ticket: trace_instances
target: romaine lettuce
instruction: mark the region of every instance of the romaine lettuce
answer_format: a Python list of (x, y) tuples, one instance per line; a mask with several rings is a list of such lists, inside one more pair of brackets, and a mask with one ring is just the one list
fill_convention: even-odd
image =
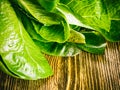
[(107, 41), (115, 42), (120, 40), (120, 0), (64, 0), (0, 0), (0, 69), (6, 73), (14, 77), (24, 79), (30, 80), (34, 80), (47, 77), (53, 74), (52, 70), (43, 54), (42, 53), (50, 55), (59, 56), (73, 56), (80, 53), (82, 50), (88, 52), (96, 54), (103, 54), (107, 43)]

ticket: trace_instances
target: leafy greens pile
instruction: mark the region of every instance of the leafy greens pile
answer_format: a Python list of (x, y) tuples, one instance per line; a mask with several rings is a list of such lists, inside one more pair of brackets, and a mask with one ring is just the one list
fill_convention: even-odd
[(34, 80), (47, 77), (53, 74), (52, 70), (47, 61), (42, 53), (50, 55), (61, 56), (72, 56), (78, 54), (83, 50), (92, 53), (99, 54), (103, 54), (106, 46), (106, 41), (115, 42), (120, 41), (120, 0), (0, 0), (0, 69), (12, 76), (18, 78), (30, 80)]

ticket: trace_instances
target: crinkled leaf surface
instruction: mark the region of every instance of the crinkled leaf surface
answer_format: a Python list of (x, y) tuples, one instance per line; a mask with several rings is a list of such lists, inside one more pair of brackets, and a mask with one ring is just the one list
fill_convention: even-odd
[[(105, 3), (101, 0), (69, 0), (69, 3), (68, 0), (66, 5), (70, 8), (68, 9), (71, 9), (73, 13), (72, 14), (80, 21), (87, 26), (89, 26), (93, 28), (93, 29), (98, 31), (102, 29), (107, 30), (105, 31), (109, 31), (110, 29), (110, 20), (107, 12)], [(86, 27), (84, 26), (82, 25), (82, 27)], [(65, 9), (61, 10), (64, 11), (64, 10)], [(71, 19), (72, 21), (72, 18)]]
[(109, 41), (115, 42), (116, 41), (120, 41), (120, 0), (113, 0), (115, 1), (111, 0), (105, 0), (106, 5), (109, 15), (109, 16), (111, 20), (111, 25), (110, 30), (111, 31), (107, 32), (103, 30), (101, 30), (101, 34)]
[(110, 17), (112, 20), (120, 20), (120, 0), (104, 0), (105, 3)]
[[(48, 63), (44, 57), (40, 52), (51, 55), (60, 56), (71, 56), (75, 55), (79, 53), (83, 50), (91, 53), (100, 54), (104, 53), (105, 48), (106, 44), (106, 40), (111, 41), (120, 41), (120, 0), (4, 0), (0, 0), (0, 69), (12, 76), (24, 79), (33, 80), (41, 78), (45, 78), (52, 75), (52, 71)], [(19, 10), (15, 9), (19, 7)], [(10, 5), (9, 1), (12, 3)], [(16, 13), (13, 11), (16, 10)]]
[(23, 14), (25, 13), (20, 12), (20, 10), (15, 7), (14, 7), (18, 17), (20, 18), (27, 32), (28, 32), (32, 39), (36, 39), (36, 40), (44, 42), (50, 42), (46, 40), (39, 35), (39, 31), (43, 25), (43, 24), (40, 23), (34, 20), (27, 17), (27, 15)]
[(36, 1), (36, 0), (35, 1), (31, 0), (12, 0), (15, 1), (13, 3), (14, 5), (14, 3), (18, 5), (25, 11), (32, 16), (41, 23), (48, 25), (57, 24), (59, 24), (62, 19), (62, 17), (61, 17), (56, 14), (48, 12), (41, 7)]
[(18, 78), (18, 76), (13, 73), (8, 69), (6, 65), (3, 61), (2, 57), (0, 55), (0, 69), (6, 73), (14, 77)]
[(52, 75), (52, 71), (47, 61), (44, 57), (40, 52), (39, 48), (37, 47), (29, 36), (27, 32), (25, 30), (23, 26), (17, 17), (11, 5), (8, 0), (0, 0), (0, 35), (0, 54), (3, 60), (3, 61), (9, 70), (16, 75), (21, 78), (24, 79), (32, 80), (35, 79), (45, 78), (51, 75)]
[[(57, 42), (64, 42), (68, 39), (69, 35), (70, 32), (68, 23), (61, 17), (53, 13), (48, 12), (43, 9), (42, 9), (36, 4), (35, 4), (31, 1), (22, 0), (18, 0), (18, 4), (19, 2), (20, 6), (23, 6), (31, 15), (35, 15), (34, 16), (37, 20), (41, 19), (39, 20), (45, 20), (45, 22), (39, 21), (45, 25), (43, 26), (42, 26), (39, 32), (40, 36), (41, 36), (45, 39), (54, 42), (52, 41)], [(56, 22), (57, 19), (59, 23), (54, 23), (52, 22)], [(41, 11), (39, 10), (40, 8), (41, 10)], [(54, 16), (55, 15), (57, 16)]]
[[(82, 16), (79, 16), (77, 15), (75, 16), (74, 13), (71, 11), (71, 9), (67, 6), (66, 5), (60, 4), (56, 8), (58, 11), (61, 12), (61, 14), (63, 14), (65, 17), (68, 23), (72, 25), (78, 25), (79, 26), (85, 27), (90, 29), (94, 29), (91, 27), (85, 24), (86, 21), (84, 20), (84, 18), (82, 18)], [(56, 12), (57, 14), (58, 12)], [(77, 17), (78, 16), (78, 17)]]
[(57, 42), (62, 43), (68, 40), (68, 39), (70, 35), (70, 28), (67, 22), (66, 21), (62, 21), (60, 25), (56, 25), (46, 26), (42, 26), (39, 32), (39, 33), (41, 36), (43, 38), (49, 41), (53, 42)]

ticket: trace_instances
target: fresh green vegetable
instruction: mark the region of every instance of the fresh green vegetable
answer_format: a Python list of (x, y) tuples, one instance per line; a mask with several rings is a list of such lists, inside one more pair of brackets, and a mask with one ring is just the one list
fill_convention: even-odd
[[(6, 67), (5, 68), (2, 64), (1, 67), (5, 69), (8, 74), (12, 72), (16, 76), (21, 78), (31, 80), (29, 79), (34, 79), (45, 78), (51, 75), (52, 75), (52, 71), (47, 61), (41, 53), (40, 50), (34, 43), (28, 34), (25, 30), (22, 24), (18, 18), (17, 17), (12, 7), (11, 6), (10, 2), (7, 0), (0, 0), (0, 7), (1, 5), (0, 12), (0, 47), (0, 54)], [(11, 72), (8, 71), (10, 70)], [(7, 11), (6, 9), (7, 7)]]
[(45, 25), (41, 27), (41, 28), (39, 32), (39, 33), (41, 36), (42, 37), (47, 40), (53, 42), (57, 42), (62, 43), (68, 40), (70, 33), (70, 29), (68, 24), (64, 21), (62, 21), (60, 25), (56, 25), (46, 26)]
[(32, 1), (34, 0), (11, 0), (11, 2), (16, 4), (20, 6), (23, 11), (27, 13), (25, 14), (27, 14), (31, 17), (35, 19), (41, 23), (45, 24), (46, 25), (60, 24), (62, 19), (60, 16), (53, 13), (48, 12), (43, 9), (39, 4), (37, 4), (36, 0)]
[(98, 32), (94, 31), (86, 31), (81, 33), (85, 36), (86, 40), (86, 42), (83, 46), (83, 44), (77, 44), (78, 47), (83, 50), (88, 52), (100, 54), (104, 53), (104, 52), (106, 45), (106, 41)]
[(53, 72), (47, 61), (42, 53), (50, 55), (59, 56), (73, 56), (80, 53), (82, 50), (90, 53), (99, 54), (103, 54), (105, 50), (106, 44), (107, 41), (116, 42), (120, 41), (120, 0), (114, 0), (116, 1), (110, 0), (0, 0), (0, 69), (6, 73), (14, 77), (29, 80), (33, 80), (50, 77), (53, 73)]
[(105, 1), (107, 7), (108, 15), (110, 16), (111, 24), (109, 32), (107, 32), (104, 30), (100, 31), (100, 32), (106, 39), (107, 40), (112, 42), (119, 41), (120, 41), (120, 25), (119, 27), (120, 23), (120, 0), (114, 0), (116, 1), (110, 0), (105, 0)]
[(50, 42), (42, 42), (35, 40), (33, 41), (37, 44), (36, 45), (42, 50), (40, 51), (49, 55), (62, 56), (73, 56), (78, 54), (82, 51), (75, 45), (77, 44), (69, 42), (64, 43)]
[[(76, 22), (74, 24), (78, 25), (83, 27), (90, 28), (90, 27), (95, 30), (99, 30), (103, 29), (107, 31), (111, 30), (110, 29), (110, 20), (107, 13), (104, 3), (105, 2), (101, 2), (101, 0), (71, 0), (73, 1), (69, 0), (71, 1), (66, 5), (58, 5), (57, 9), (61, 12), (68, 18), (70, 23), (72, 24), (73, 23), (71, 19), (74, 18), (74, 21), (76, 18)], [(66, 9), (71, 9), (71, 13), (70, 10), (69, 11)]]

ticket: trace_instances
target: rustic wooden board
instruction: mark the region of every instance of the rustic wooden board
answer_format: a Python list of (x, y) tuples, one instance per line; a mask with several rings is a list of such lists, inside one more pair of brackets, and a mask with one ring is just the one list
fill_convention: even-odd
[(54, 71), (54, 75), (53, 76), (46, 79), (34, 81), (28, 81), (16, 79), (5, 74), (6, 73), (0, 72), (0, 90), (120, 90), (120, 43), (108, 43), (106, 50), (104, 55), (96, 55), (84, 52), (81, 52), (80, 55), (78, 55), (74, 57), (65, 57), (63, 58), (59, 57), (45, 56), (48, 58), (49, 62), (52, 67)]

